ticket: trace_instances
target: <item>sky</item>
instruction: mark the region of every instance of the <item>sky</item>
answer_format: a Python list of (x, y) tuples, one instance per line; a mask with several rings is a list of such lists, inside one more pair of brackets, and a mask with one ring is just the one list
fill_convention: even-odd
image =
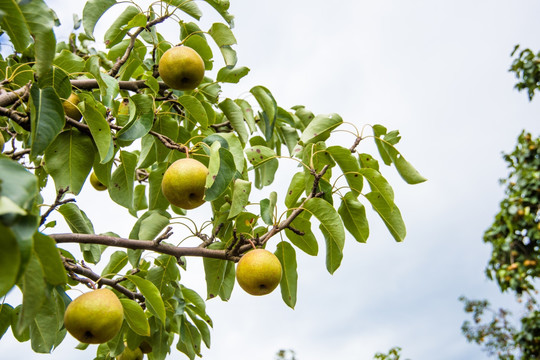
[[(540, 5), (537, 1), (467, 0), (408, 0), (357, 1), (283, 0), (265, 1), (231, 0), (230, 12), (234, 15), (239, 65), (250, 67), (250, 74), (237, 85), (224, 87), (224, 97), (245, 97), (251, 87), (262, 84), (271, 90), (281, 108), (302, 104), (316, 113), (336, 113), (359, 128), (366, 124), (382, 124), (391, 129), (399, 129), (403, 138), (397, 148), (429, 181), (415, 186), (406, 185), (391, 167), (381, 169), (394, 188), (395, 198), (407, 226), (407, 238), (396, 244), (380, 220), (370, 212), (370, 237), (365, 245), (357, 243), (352, 237), (347, 238), (342, 265), (332, 276), (325, 269), (323, 254), (313, 258), (298, 251), (298, 300), (294, 311), (285, 306), (278, 291), (264, 297), (251, 297), (236, 287), (230, 301), (208, 300), (207, 309), (214, 322), (211, 349), (203, 349), (203, 358), (226, 360), (270, 360), (279, 349), (294, 349), (299, 360), (337, 359), (344, 360), (372, 359), (375, 353), (400, 345), (403, 357), (412, 360), (452, 360), (489, 359), (477, 346), (466, 342), (459, 328), (467, 317), (457, 297), (488, 298), (496, 306), (512, 306), (513, 296), (500, 294), (495, 284), (485, 279), (484, 271), (491, 249), (481, 241), (483, 232), (490, 226), (504, 192), (498, 181), (508, 173), (500, 154), (511, 151), (522, 128), (539, 135), (540, 103), (528, 101), (527, 95), (514, 90), (515, 76), (507, 71), (511, 63), (510, 53), (516, 43), (540, 51), (537, 21)], [(136, 220), (102, 194), (85, 188), (76, 201), (92, 220), (98, 233), (113, 230), (126, 237)], [(69, 337), (50, 355), (33, 354), (28, 343), (18, 344), (8, 332), (0, 342), (2, 359), (92, 359), (94, 354), (73, 349), (77, 342)], [(58, 14), (63, 25), (57, 34), (58, 40), (66, 40), (74, 11), (80, 14), (84, 1), (47, 1)], [(200, 260), (190, 259), (181, 283), (205, 295), (204, 274)], [(290, 173), (284, 164), (275, 188), (286, 186)], [(201, 5), (208, 23), (219, 20), (211, 8)], [(174, 30), (160, 26), (171, 42), (179, 40)], [(194, 219), (205, 219), (205, 207), (192, 211)], [(362, 142), (358, 151), (373, 152), (373, 144)], [(184, 359), (183, 354), (173, 353), (169, 359)], [(66, 228), (59, 219), (58, 231)]]

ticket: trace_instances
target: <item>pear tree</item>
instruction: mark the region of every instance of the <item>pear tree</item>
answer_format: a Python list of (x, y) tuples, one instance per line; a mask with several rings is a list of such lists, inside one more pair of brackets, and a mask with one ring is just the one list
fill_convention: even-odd
[[(0, 339), (9, 329), (18, 341), (25, 342), (37, 353), (51, 353), (67, 337), (79, 333), (79, 349), (94, 352), (96, 359), (135, 358), (164, 359), (175, 352), (191, 359), (204, 354), (203, 346), (209, 347), (212, 323), (204, 302), (217, 298), (228, 301), (236, 288), (236, 264), (255, 248), (271, 255), (246, 257), (246, 280), (266, 293), (279, 286), (284, 305), (295, 308), (297, 293), (297, 253), (325, 257), (328, 273), (334, 273), (342, 262), (345, 238), (364, 244), (370, 235), (366, 207), (378, 215), (396, 241), (403, 241), (407, 232), (391, 186), (382, 173), (392, 166), (408, 185), (426, 181), (398, 150), (399, 132), (377, 124), (352, 124), (336, 113), (315, 115), (307, 106), (280, 107), (270, 89), (260, 84), (251, 88), (248, 95), (238, 99), (224, 92), (245, 78), (251, 69), (237, 63), (237, 44), (228, 0), (160, 0), (144, 6), (134, 1), (88, 0), (81, 14), (74, 16), (74, 29), (66, 42), (57, 39), (58, 16), (43, 0), (0, 1), (0, 30), (9, 37), (11, 52), (0, 57), (0, 312)], [(112, 221), (106, 233), (96, 233), (92, 219), (76, 201), (82, 190), (103, 192), (115, 211), (129, 213), (133, 221), (127, 234)], [(117, 308), (113, 333), (86, 341), (92, 333), (76, 318), (86, 311), (112, 307)], [(207, 290), (203, 295), (183, 285), (181, 275), (193, 257), (201, 258)], [(202, 21), (202, 2), (219, 20), (206, 27)], [(195, 207), (205, 208), (207, 218), (202, 223), (189, 215)], [(171, 37), (163, 26), (176, 26), (180, 37)], [(280, 170), (287, 161), (295, 166), (294, 174)], [(364, 144), (374, 144), (375, 154), (366, 153)], [(96, 28), (107, 29), (102, 37), (96, 35)], [(118, 14), (108, 24), (105, 14)]]

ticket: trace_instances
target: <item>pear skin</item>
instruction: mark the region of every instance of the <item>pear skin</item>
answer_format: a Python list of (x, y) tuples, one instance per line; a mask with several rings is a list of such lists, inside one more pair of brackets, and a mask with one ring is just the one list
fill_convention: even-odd
[(282, 275), (282, 267), (280, 261), (274, 254), (267, 250), (263, 249), (254, 249), (243, 255), (238, 263), (236, 271), (237, 281), (244, 291), (252, 295), (259, 296), (271, 293), (280, 283)]
[(208, 170), (204, 164), (192, 158), (184, 158), (176, 161), (168, 167), (164, 175), (162, 181), (162, 193), (172, 205), (185, 209), (193, 209), (200, 206), (205, 202), (204, 197), (206, 181)]
[(65, 312), (64, 319), (64, 326), (71, 335), (81, 342), (91, 344), (99, 344), (104, 343), (114, 338), (122, 327), (123, 319), (123, 307), (117, 296), (110, 289), (99, 289), (84, 294), (73, 300), (68, 306)]

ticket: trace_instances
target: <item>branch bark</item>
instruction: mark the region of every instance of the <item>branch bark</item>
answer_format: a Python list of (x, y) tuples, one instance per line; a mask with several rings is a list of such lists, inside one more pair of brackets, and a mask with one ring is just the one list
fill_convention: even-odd
[(49, 235), (58, 243), (74, 243), (97, 244), (125, 248), (147, 250), (174, 256), (179, 259), (182, 256), (187, 256), (204, 257), (217, 259), (237, 261), (238, 257), (234, 256), (230, 256), (223, 250), (219, 250), (197, 247), (179, 247), (160, 242), (157, 243), (152, 240), (137, 240), (101, 235), (66, 233), (63, 234), (57, 234)]

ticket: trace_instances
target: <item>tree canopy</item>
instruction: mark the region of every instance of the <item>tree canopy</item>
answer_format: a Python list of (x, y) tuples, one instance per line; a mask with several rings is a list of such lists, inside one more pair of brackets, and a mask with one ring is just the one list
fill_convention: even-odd
[[(61, 343), (66, 335), (64, 312), (72, 300), (69, 291), (74, 288), (110, 288), (121, 301), (124, 322), (116, 337), (97, 346), (96, 359), (113, 359), (128, 349), (144, 349), (149, 359), (164, 359), (173, 351), (180, 351), (191, 359), (202, 354), (202, 344), (209, 348), (212, 323), (204, 301), (214, 298), (230, 300), (235, 284), (235, 264), (247, 251), (272, 244), (283, 271), (279, 287), (285, 304), (294, 309), (297, 296), (297, 250), (314, 257), (322, 246), (328, 272), (333, 273), (340, 267), (346, 237), (365, 243), (370, 235), (365, 205), (377, 213), (397, 242), (405, 239), (406, 229), (390, 184), (383, 175), (383, 166), (393, 166), (406, 183), (415, 184), (426, 181), (397, 149), (401, 134), (378, 124), (360, 125), (345, 121), (338, 113), (315, 114), (303, 105), (281, 108), (270, 90), (261, 84), (253, 87), (246, 98), (232, 98), (223, 93), (222, 84), (236, 84), (251, 71), (238, 63), (236, 40), (228, 1), (203, 0), (222, 20), (202, 29), (203, 13), (197, 2), (189, 0), (162, 0), (144, 8), (135, 1), (88, 0), (67, 41), (57, 41), (55, 31), (59, 19), (43, 0), (0, 2), (0, 28), (9, 38), (14, 51), (0, 58), (0, 194), (0, 337), (10, 328), (18, 342), (29, 342), (34, 352), (49, 353)], [(187, 209), (172, 205), (162, 192), (163, 174), (177, 159), (195, 159), (209, 170), (204, 183), (204, 203), (209, 217), (202, 223), (194, 223)], [(129, 234), (117, 234), (113, 221), (108, 232), (96, 234), (92, 220), (75, 201), (85, 185), (107, 191), (111, 201), (133, 216), (133, 226)], [(204, 77), (193, 89), (177, 90), (162, 80), (159, 66), (162, 56), (175, 45), (193, 49), (203, 61)], [(203, 296), (183, 285), (180, 277), (191, 257), (202, 257), (207, 289)], [(158, 30), (163, 23), (178, 25), (180, 38), (169, 38)], [(49, 220), (50, 213), (58, 211), (72, 232), (57, 232), (58, 222)], [(298, 165), (294, 175), (279, 172), (284, 160)], [(364, 142), (374, 141), (379, 154), (361, 152)], [(8, 292), (21, 292), (22, 303), (10, 303)], [(70, 243), (80, 244), (80, 252), (68, 251), (62, 245)], [(102, 15), (115, 11), (119, 16), (107, 24)], [(95, 39), (95, 28), (107, 28), (103, 39)], [(111, 256), (102, 256), (105, 249), (114, 248)], [(276, 179), (287, 182), (286, 188), (278, 186)], [(83, 342), (77, 347), (83, 350), (89, 346)], [(54, 197), (45, 190), (55, 188)]]

